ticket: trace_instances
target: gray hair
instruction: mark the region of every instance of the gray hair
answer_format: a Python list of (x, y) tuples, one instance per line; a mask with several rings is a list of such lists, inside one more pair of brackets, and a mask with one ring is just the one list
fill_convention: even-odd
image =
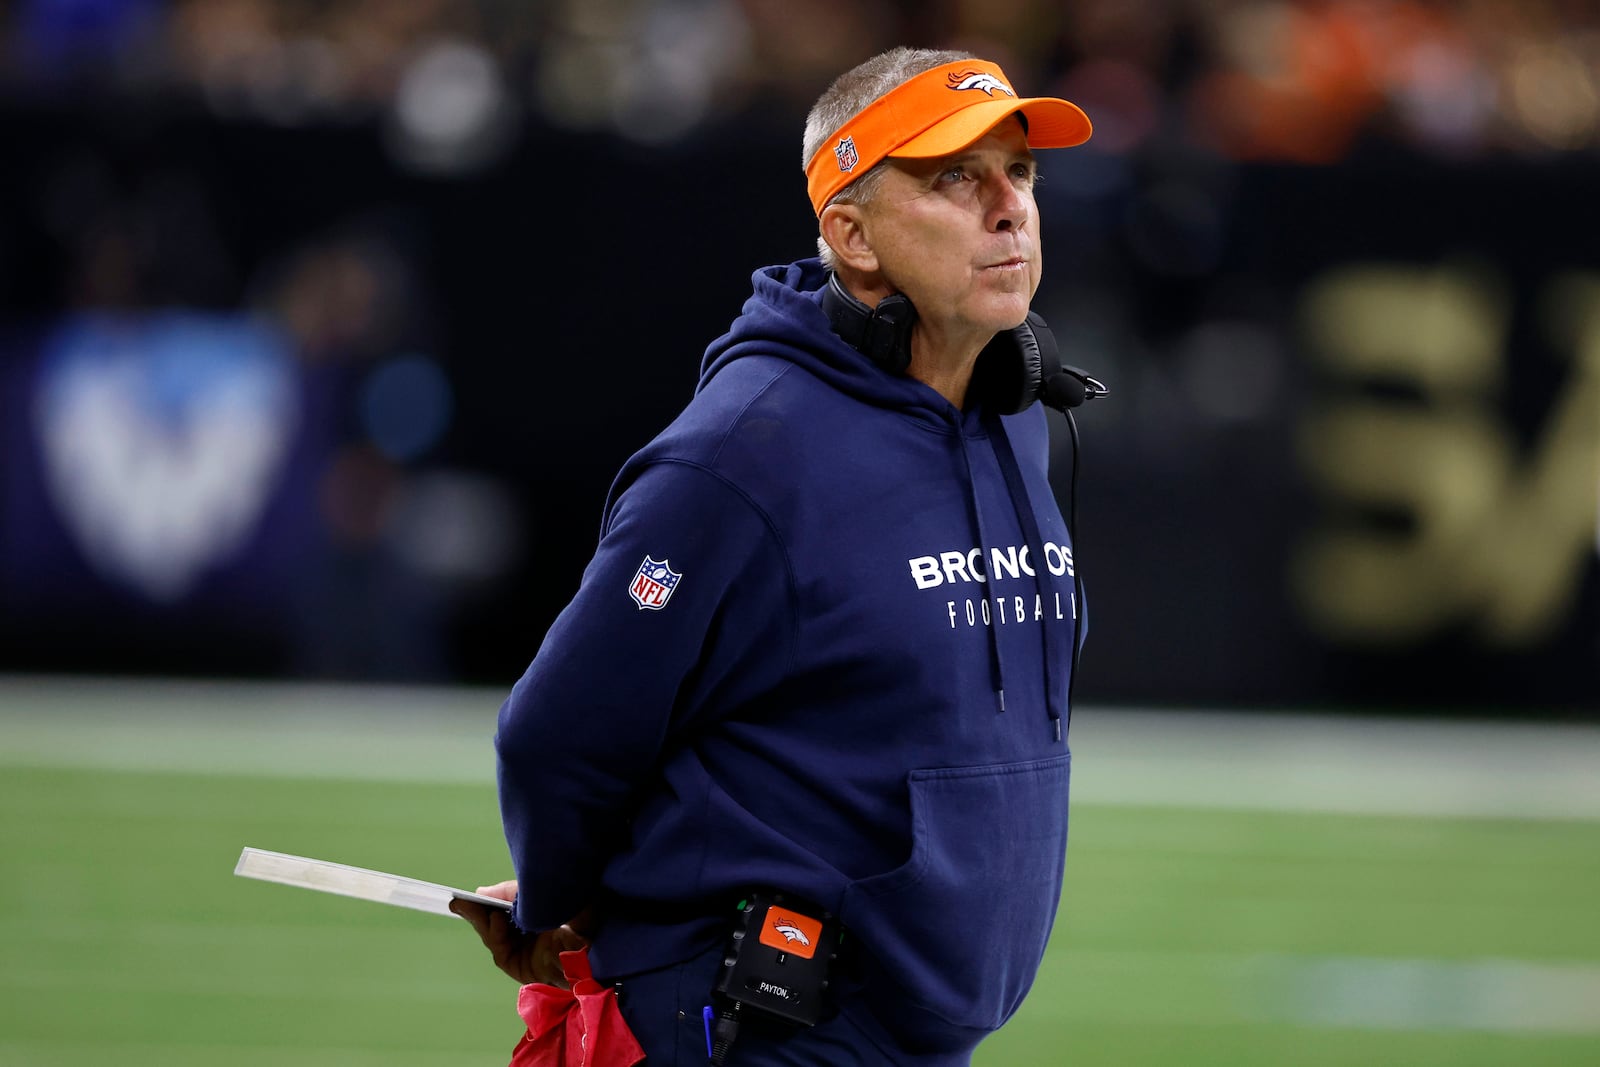
[[(853, 117), (878, 98), (916, 75), (945, 64), (979, 58), (969, 52), (898, 47), (872, 57), (837, 78), (814, 104), (807, 117), (803, 142), (803, 169), (823, 146)], [(827, 203), (866, 204), (875, 195), (888, 164), (888, 159), (880, 161), (833, 196)], [(831, 271), (837, 267), (836, 257), (820, 234), (816, 243), (823, 265)]]

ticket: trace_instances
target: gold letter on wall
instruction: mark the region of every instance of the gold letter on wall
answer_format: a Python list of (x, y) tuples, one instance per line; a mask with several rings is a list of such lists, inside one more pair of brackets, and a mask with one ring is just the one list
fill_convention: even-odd
[(1509, 308), (1495, 277), (1463, 265), (1434, 268), (1366, 265), (1337, 269), (1310, 284), (1301, 305), (1301, 321), (1308, 350), (1335, 384), (1299, 428), (1299, 457), (1326, 507), (1322, 523), (1302, 546), (1294, 564), (1293, 585), (1310, 624), (1333, 639), (1381, 645), (1407, 644), (1464, 623), (1495, 647), (1537, 644), (1568, 618), (1585, 567), (1596, 546), (1597, 499), (1600, 495), (1600, 276), (1566, 275), (1545, 287), (1542, 322), (1557, 350), (1572, 354), (1572, 365), (1531, 447), (1519, 446), (1502, 406)]

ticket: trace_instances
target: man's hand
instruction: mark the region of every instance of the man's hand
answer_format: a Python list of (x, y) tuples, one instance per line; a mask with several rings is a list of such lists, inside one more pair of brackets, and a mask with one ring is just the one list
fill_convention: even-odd
[[(560, 964), (559, 953), (586, 948), (589, 940), (577, 929), (586, 929), (587, 911), (561, 927), (531, 935), (519, 930), (508, 913), (476, 902), (457, 899), (450, 902), (450, 910), (469, 921), (490, 953), (496, 966), (520, 984), (540, 983), (569, 988)], [(476, 889), (477, 894), (509, 901), (515, 900), (518, 885), (514, 880)]]

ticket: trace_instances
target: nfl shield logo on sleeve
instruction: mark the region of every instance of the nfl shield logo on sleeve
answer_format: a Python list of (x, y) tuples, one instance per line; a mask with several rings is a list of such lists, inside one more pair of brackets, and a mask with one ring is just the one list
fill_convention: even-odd
[(668, 560), (657, 561), (647, 555), (635, 575), (629, 590), (630, 595), (641, 609), (659, 610), (665, 606), (683, 575), (671, 569)]

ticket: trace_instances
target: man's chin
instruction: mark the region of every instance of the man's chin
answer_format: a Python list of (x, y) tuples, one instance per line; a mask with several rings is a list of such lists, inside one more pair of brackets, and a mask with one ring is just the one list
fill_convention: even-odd
[(1030, 310), (1030, 303), (1025, 293), (1017, 293), (1013, 298), (993, 301), (992, 314), (986, 316), (986, 321), (993, 324), (994, 333), (1015, 328), (1024, 322)]

